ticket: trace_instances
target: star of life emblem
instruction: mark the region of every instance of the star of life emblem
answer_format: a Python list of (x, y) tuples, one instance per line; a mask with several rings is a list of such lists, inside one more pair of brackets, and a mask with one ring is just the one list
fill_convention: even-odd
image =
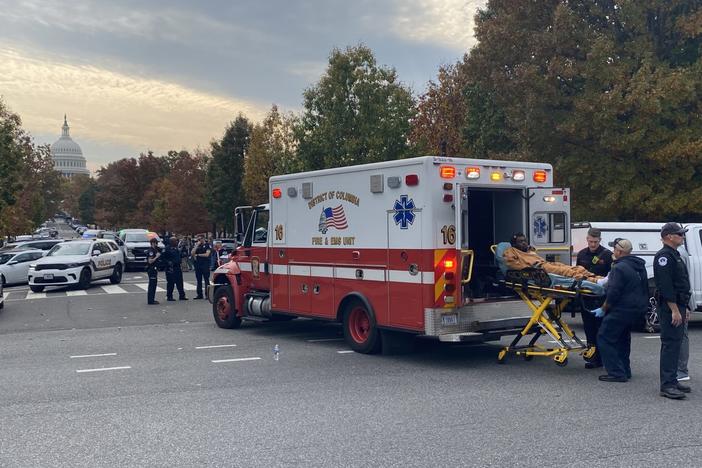
[(545, 237), (547, 230), (547, 225), (546, 221), (543, 216), (538, 216), (534, 218), (533, 227), (533, 232), (537, 238), (541, 238)]
[(409, 225), (412, 225), (416, 216), (414, 212), (416, 208), (413, 200), (406, 195), (401, 195), (399, 200), (395, 200), (393, 208), (395, 212), (393, 216), (395, 224), (400, 226), (402, 230), (408, 229)]

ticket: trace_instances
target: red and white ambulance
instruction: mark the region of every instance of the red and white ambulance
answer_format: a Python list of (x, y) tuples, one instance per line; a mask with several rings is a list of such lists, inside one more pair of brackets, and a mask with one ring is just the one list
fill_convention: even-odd
[(443, 341), (491, 341), (524, 325), (531, 311), (495, 283), (498, 275), (491, 247), (522, 231), (545, 258), (569, 264), (570, 249), (569, 220), (569, 188), (553, 188), (553, 170), (549, 164), (429, 156), (271, 177), (269, 182), (270, 204), (236, 208), (237, 228), (241, 243), (231, 261), (215, 271), (209, 293), (216, 323), (222, 328), (238, 328), (243, 319), (270, 320), (301, 316), (342, 322), (345, 338), (352, 349), (365, 353), (379, 352), (387, 330), (437, 337)]

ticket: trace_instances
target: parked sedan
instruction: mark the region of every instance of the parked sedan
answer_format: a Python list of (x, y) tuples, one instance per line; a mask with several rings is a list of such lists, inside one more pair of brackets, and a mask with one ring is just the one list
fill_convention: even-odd
[(12, 250), (5, 252), (0, 252), (0, 283), (5, 284), (14, 284), (27, 283), (28, 270), (31, 263), (43, 257), (47, 253), (41, 250)]
[(34, 239), (25, 241), (9, 243), (0, 249), (0, 252), (16, 251), (23, 250), (39, 250), (48, 251), (57, 244), (64, 242), (63, 239)]

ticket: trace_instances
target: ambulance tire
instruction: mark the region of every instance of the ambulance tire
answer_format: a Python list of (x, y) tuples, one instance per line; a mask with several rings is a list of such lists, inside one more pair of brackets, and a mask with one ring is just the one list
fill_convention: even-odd
[(213, 314), (215, 322), (219, 328), (230, 329), (235, 329), (240, 328), (242, 322), (241, 318), (237, 316), (231, 286), (221, 286), (216, 289), (212, 300), (213, 306)]
[(343, 314), (343, 327), (345, 340), (353, 351), (364, 354), (377, 354), (381, 349), (381, 336), (377, 326), (376, 320), (374, 315), (366, 304), (360, 300), (354, 299), (346, 305)]

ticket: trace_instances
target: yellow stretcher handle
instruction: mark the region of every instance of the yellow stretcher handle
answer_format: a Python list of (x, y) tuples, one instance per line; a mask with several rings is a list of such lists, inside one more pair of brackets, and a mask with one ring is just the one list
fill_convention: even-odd
[(469, 283), (472, 279), (473, 268), (474, 264), (474, 254), (473, 250), (467, 249), (461, 249), (461, 274), (463, 275), (464, 268), (465, 262), (467, 257), (470, 257), (470, 260), (467, 277), (465, 278), (461, 277), (461, 284), (465, 284)]

